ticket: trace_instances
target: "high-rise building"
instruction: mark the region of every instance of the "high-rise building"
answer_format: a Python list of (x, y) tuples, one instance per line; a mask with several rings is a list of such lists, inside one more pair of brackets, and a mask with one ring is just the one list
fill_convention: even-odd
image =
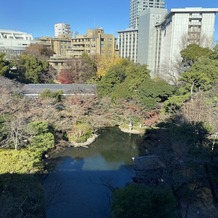
[(129, 23), (129, 27), (132, 28), (137, 28), (139, 23), (138, 24), (139, 20), (140, 13), (148, 8), (164, 8), (165, 6), (165, 0), (130, 0), (130, 10)]
[[(125, 30), (118, 31), (118, 45), (120, 56), (120, 57), (124, 58), (128, 58), (134, 61), (135, 62), (137, 62), (138, 50), (138, 44), (139, 42), (141, 46), (143, 44), (142, 43), (138, 41), (138, 36), (139, 18), (144, 12), (146, 10), (150, 8), (157, 9), (163, 9), (165, 5), (165, 0), (130, 0), (130, 11), (129, 22), (129, 26), (130, 27)], [(148, 30), (149, 30), (150, 27), (144, 27)], [(140, 31), (140, 35), (142, 36), (142, 31)], [(163, 12), (161, 12), (160, 17), (162, 13)]]
[(58, 23), (54, 25), (55, 37), (60, 38), (66, 38), (71, 36), (71, 29), (70, 24), (60, 23)]
[(146, 64), (151, 71), (151, 76), (155, 76), (153, 74), (155, 67), (159, 60), (156, 56), (157, 53), (159, 49), (160, 44), (160, 40), (159, 33), (156, 28), (156, 26), (162, 22), (164, 18), (167, 13), (167, 10), (163, 8), (148, 8), (144, 10), (139, 18), (138, 36), (137, 63), (144, 64)]

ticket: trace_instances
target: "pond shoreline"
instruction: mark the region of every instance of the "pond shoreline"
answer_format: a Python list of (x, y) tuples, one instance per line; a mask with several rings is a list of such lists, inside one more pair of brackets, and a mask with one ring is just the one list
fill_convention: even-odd
[[(92, 137), (88, 138), (86, 142), (76, 143), (78, 142), (71, 142), (70, 146), (77, 148), (78, 147), (89, 148), (90, 143), (91, 144), (97, 139), (99, 135), (97, 134), (93, 134)], [(145, 128), (135, 129), (134, 128), (130, 130), (129, 128), (125, 128), (125, 127), (118, 126), (118, 127), (122, 132), (132, 134), (139, 134), (137, 135), (144, 134), (145, 132)]]
[(145, 128), (137, 129), (131, 128), (133, 129), (127, 128), (126, 128), (119, 126), (119, 129), (123, 132), (133, 134), (144, 134), (145, 132)]
[(78, 142), (71, 142), (71, 146), (74, 147), (80, 147), (89, 148), (88, 145), (92, 144), (96, 139), (99, 135), (97, 134), (93, 134), (92, 137), (88, 138), (86, 142), (76, 143)]

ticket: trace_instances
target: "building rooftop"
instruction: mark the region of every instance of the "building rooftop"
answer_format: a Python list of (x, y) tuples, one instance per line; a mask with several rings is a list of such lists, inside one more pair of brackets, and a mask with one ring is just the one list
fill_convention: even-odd
[(63, 95), (95, 95), (96, 93), (96, 85), (90, 84), (25, 84), (21, 89), (21, 93), (28, 96), (37, 96), (44, 92), (45, 90), (49, 90), (53, 92), (62, 91), (63, 91)]
[(175, 8), (171, 9), (170, 13), (171, 12), (188, 12), (186, 13), (191, 12), (218, 12), (218, 8), (210, 8), (194, 7), (188, 7), (184, 8)]
[(117, 31), (118, 33), (121, 32), (127, 32), (138, 31), (138, 28), (127, 28), (124, 30)]
[(185, 8), (173, 8), (166, 14), (165, 19), (160, 23), (162, 24), (166, 22), (167, 18), (171, 17), (172, 16), (176, 13), (198, 13), (196, 12), (205, 13), (216, 13), (218, 12), (218, 8), (210, 8), (194, 7), (187, 7)]
[(23, 34), (30, 34), (28, 33), (15, 30), (12, 30), (0, 29), (0, 32), (9, 33)]

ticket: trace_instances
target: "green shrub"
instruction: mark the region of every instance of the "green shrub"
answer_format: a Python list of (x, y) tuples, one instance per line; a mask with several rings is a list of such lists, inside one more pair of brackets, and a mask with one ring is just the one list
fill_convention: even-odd
[(112, 218), (126, 218), (130, 217), (139, 218), (143, 217), (146, 218), (156, 217), (169, 218), (173, 218), (177, 217), (175, 213), (175, 199), (169, 189), (153, 187), (149, 188), (141, 185), (132, 184), (124, 188), (114, 191), (112, 197)]
[(167, 114), (174, 114), (178, 112), (178, 111), (182, 106), (185, 101), (188, 100), (190, 96), (188, 95), (178, 95), (180, 96), (175, 96), (169, 97), (169, 99), (164, 102), (164, 112)]
[(51, 148), (54, 148), (54, 135), (51, 133), (45, 133), (43, 134), (37, 135), (32, 138), (31, 138), (30, 142), (30, 146), (33, 148), (38, 148), (45, 151)]
[(43, 167), (41, 162), (42, 156), (42, 152), (43, 151), (35, 149), (37, 150), (24, 149), (18, 150), (4, 149), (6, 150), (0, 150), (0, 163), (1, 161), (0, 170), (0, 174), (7, 173), (32, 173), (39, 172)]
[(28, 124), (28, 129), (30, 134), (35, 135), (46, 133), (49, 131), (49, 126), (47, 122), (39, 121), (34, 121)]
[(53, 98), (57, 100), (57, 101), (61, 101), (63, 97), (63, 91), (59, 90), (61, 91), (53, 92), (47, 89), (43, 91), (40, 95), (41, 98)]
[(93, 132), (93, 127), (92, 129), (91, 125), (84, 123), (80, 123), (76, 124), (73, 128), (72, 131), (68, 133), (68, 137), (69, 141), (74, 142), (80, 143), (83, 142), (87, 141), (87, 139), (91, 137)]
[(30, 123), (29, 122), (28, 129), (30, 136), (31, 134), (30, 143), (30, 147), (36, 149), (36, 148), (41, 150), (44, 151), (45, 151), (51, 148), (54, 148), (54, 145), (55, 141), (53, 133), (49, 132), (49, 125), (47, 122), (39, 121), (34, 121)]

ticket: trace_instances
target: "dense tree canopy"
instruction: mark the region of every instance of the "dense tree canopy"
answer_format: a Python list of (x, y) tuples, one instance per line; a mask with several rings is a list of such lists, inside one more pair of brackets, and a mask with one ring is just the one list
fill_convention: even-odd
[(191, 44), (186, 47), (186, 48), (181, 51), (181, 55), (183, 59), (183, 63), (190, 66), (196, 61), (197, 61), (199, 57), (205, 56), (206, 57), (210, 55), (211, 55), (212, 51), (208, 48), (204, 48), (196, 44)]
[(55, 53), (52, 50), (41, 44), (35, 43), (34, 44), (30, 44), (29, 47), (26, 48), (24, 52), (24, 54), (37, 57), (39, 59), (46, 60)]
[(152, 218), (150, 217), (156, 218), (160, 217), (165, 218), (173, 218), (177, 217), (175, 211), (175, 201), (170, 191), (164, 188), (156, 188), (158, 187), (149, 188), (142, 185), (131, 185), (118, 190), (113, 193), (112, 202), (112, 218), (133, 218), (131, 217), (138, 218)]
[(4, 53), (0, 53), (0, 76), (5, 76), (7, 72), (8, 74), (10, 67), (10, 62), (5, 59), (5, 54)]
[[(183, 64), (190, 66), (184, 71), (186, 72), (181, 73), (179, 79), (178, 78), (179, 83), (178, 87), (177, 96), (174, 96), (165, 103), (165, 107), (166, 111), (171, 111), (177, 112), (183, 104), (183, 101), (189, 100), (189, 96), (192, 100), (192, 98), (202, 91), (207, 91), (211, 89), (218, 81), (218, 61), (217, 48), (215, 47), (213, 51), (208, 48), (203, 48), (196, 44), (192, 44), (187, 46), (188, 47), (181, 51), (181, 55), (183, 59)], [(172, 105), (172, 110), (170, 108)]]
[(165, 101), (169, 96), (173, 94), (174, 90), (173, 86), (169, 85), (168, 83), (161, 79), (151, 79), (146, 65), (138, 65), (127, 61), (120, 64), (116, 65), (108, 69), (106, 75), (97, 83), (98, 87), (98, 92), (100, 96), (110, 96), (113, 100), (124, 99), (129, 100), (134, 99), (136, 100), (147, 109), (151, 109), (155, 108), (158, 102)]
[(40, 74), (48, 70), (48, 64), (46, 61), (42, 61), (38, 59), (35, 57), (27, 55), (21, 55), (21, 68), (23, 71), (23, 75), (26, 80), (33, 83), (40, 83)]
[(68, 60), (66, 68), (62, 69), (58, 74), (56, 80), (61, 83), (63, 84), (82, 83), (87, 83), (92, 77), (96, 76), (96, 67), (95, 63), (87, 54), (83, 54), (81, 58), (76, 58), (70, 59)]
[(123, 62), (123, 60), (124, 59), (120, 58), (113, 53), (112, 52), (111, 48), (107, 46), (105, 46), (104, 50), (103, 50), (101, 55), (96, 55), (95, 57), (95, 61), (97, 68), (97, 76), (100, 77), (105, 76), (108, 69), (113, 66), (119, 64)]

